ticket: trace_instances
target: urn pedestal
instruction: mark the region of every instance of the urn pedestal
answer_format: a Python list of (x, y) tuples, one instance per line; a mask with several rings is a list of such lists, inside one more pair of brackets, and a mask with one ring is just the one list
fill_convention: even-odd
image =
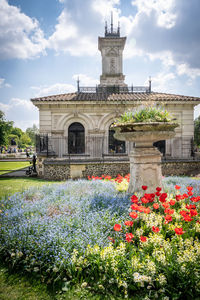
[(133, 193), (141, 191), (141, 186), (144, 185), (148, 186), (147, 193), (155, 192), (156, 187), (162, 187), (162, 182), (161, 159), (162, 155), (158, 149), (152, 145), (153, 143), (160, 140), (164, 140), (169, 139), (175, 136), (174, 128), (178, 126), (176, 123), (134, 123), (132, 124), (120, 124), (113, 125), (115, 132), (114, 137), (119, 140), (123, 141), (127, 141), (134, 142), (135, 146), (130, 154), (130, 180), (128, 190), (129, 193)]

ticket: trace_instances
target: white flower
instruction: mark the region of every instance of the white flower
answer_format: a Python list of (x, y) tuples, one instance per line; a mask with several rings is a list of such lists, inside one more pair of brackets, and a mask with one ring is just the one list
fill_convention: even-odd
[(86, 288), (87, 286), (87, 282), (84, 282), (81, 284), (81, 288)]

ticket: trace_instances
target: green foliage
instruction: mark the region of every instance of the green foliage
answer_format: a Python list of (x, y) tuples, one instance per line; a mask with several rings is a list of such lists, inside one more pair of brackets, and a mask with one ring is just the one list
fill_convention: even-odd
[(23, 132), (20, 128), (14, 127), (11, 129), (11, 134), (16, 135), (14, 136), (18, 136), (19, 139), (23, 134)]
[(33, 124), (33, 126), (29, 128), (26, 129), (26, 134), (30, 137), (32, 145), (35, 145), (35, 137), (37, 133), (38, 135), (39, 131), (39, 130), (35, 124)]
[(26, 147), (30, 145), (31, 145), (32, 141), (31, 143), (31, 138), (25, 133), (23, 133), (19, 140), (18, 146), (22, 148)]
[(117, 123), (122, 123), (131, 122), (135, 123), (142, 122), (150, 122), (148, 123), (155, 122), (169, 122), (173, 120), (173, 119), (169, 112), (159, 107), (146, 106), (142, 106), (134, 111), (125, 112), (116, 122)]
[(14, 140), (19, 147), (26, 147), (31, 145), (35, 145), (35, 136), (39, 131), (36, 125), (34, 124), (32, 128), (27, 128), (26, 132), (23, 132), (20, 128), (16, 127), (13, 127), (14, 122), (12, 121), (6, 121), (4, 112), (0, 111), (0, 146), (9, 146), (11, 145), (11, 141)]
[(0, 146), (3, 145), (8, 145), (8, 136), (10, 133), (13, 126), (13, 122), (11, 121), (6, 121), (5, 119), (5, 115), (1, 110), (0, 113)]
[(9, 136), (7, 137), (8, 141), (8, 145), (12, 145), (12, 141), (16, 141), (15, 142), (17, 146), (19, 141), (19, 136), (15, 134), (11, 134), (13, 133), (7, 135)]
[(194, 143), (198, 146), (200, 146), (200, 115), (199, 117), (195, 119), (194, 124)]

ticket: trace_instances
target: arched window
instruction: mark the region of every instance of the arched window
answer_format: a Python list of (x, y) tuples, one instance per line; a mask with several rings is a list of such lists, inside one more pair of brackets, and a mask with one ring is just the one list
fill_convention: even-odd
[(82, 124), (77, 122), (70, 124), (68, 131), (68, 153), (71, 154), (80, 154), (85, 153), (85, 130)]
[(109, 150), (108, 148), (109, 153), (125, 153), (126, 149), (125, 148), (125, 143), (124, 141), (120, 141), (114, 138), (114, 135), (115, 131), (110, 128), (109, 129)]

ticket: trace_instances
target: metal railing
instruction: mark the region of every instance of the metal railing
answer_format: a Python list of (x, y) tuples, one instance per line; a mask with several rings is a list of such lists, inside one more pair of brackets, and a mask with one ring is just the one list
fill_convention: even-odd
[[(55, 157), (72, 159), (81, 158), (79, 159), (90, 158), (101, 158), (103, 159), (111, 157), (113, 158), (122, 158), (128, 156), (127, 149), (125, 153), (123, 148), (122, 152), (116, 147), (113, 148), (109, 145), (108, 136), (89, 136), (85, 137), (85, 143), (84, 147), (80, 147), (79, 140), (75, 145), (75, 150), (72, 154), (68, 151), (69, 147), (68, 138), (64, 137), (49, 136), (48, 134), (44, 135), (36, 135), (36, 151), (38, 155), (42, 155), (48, 157)], [(169, 156), (166, 146), (158, 148), (163, 154), (162, 160), (184, 159), (185, 156), (191, 159), (199, 160), (200, 158), (195, 156), (194, 145), (191, 139), (182, 137), (177, 139)], [(126, 148), (130, 150), (130, 146)]]
[(128, 87), (124, 86), (119, 86), (115, 85), (113, 86), (105, 86), (87, 87), (79, 87), (78, 85), (78, 93), (102, 93), (106, 94), (119, 93), (150, 93), (151, 91), (151, 90), (150, 86), (132, 86)]

